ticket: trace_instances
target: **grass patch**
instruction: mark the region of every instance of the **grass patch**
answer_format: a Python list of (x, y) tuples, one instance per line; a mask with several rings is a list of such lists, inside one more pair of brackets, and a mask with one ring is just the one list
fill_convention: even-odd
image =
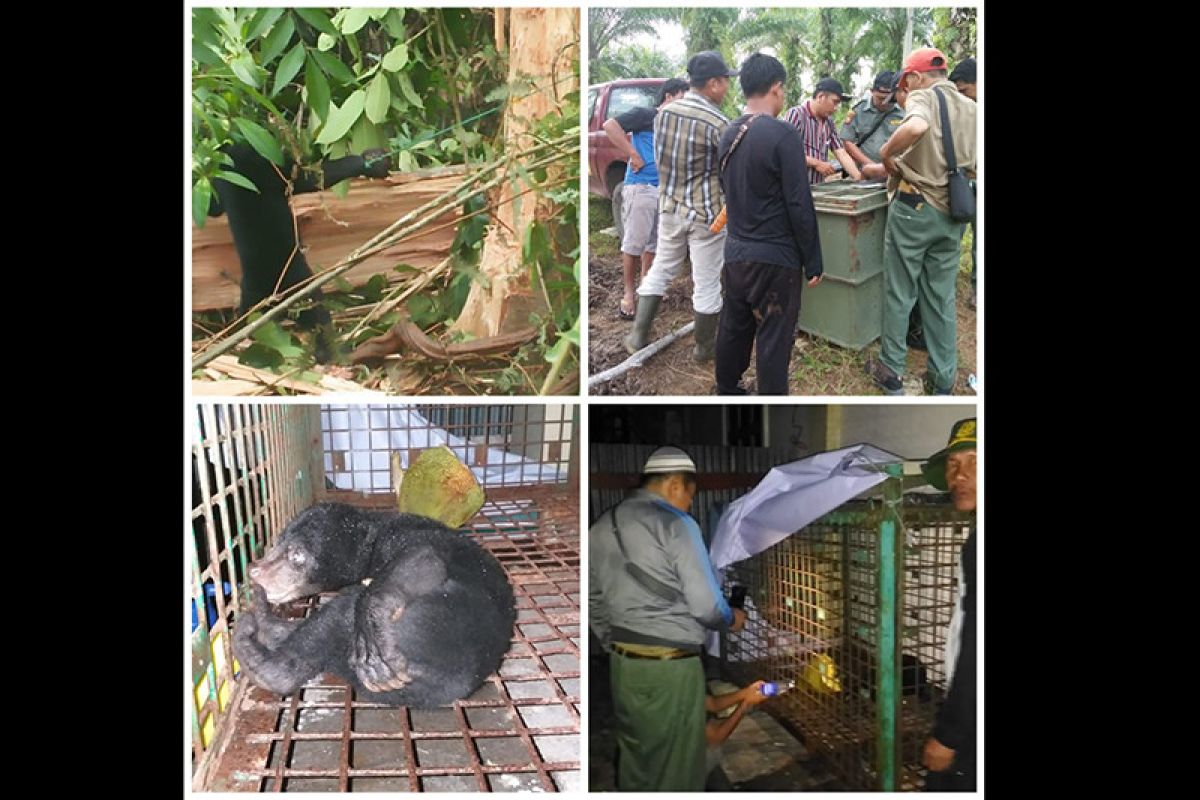
[(588, 232), (595, 232), (614, 226), (611, 201), (607, 198), (591, 193), (588, 198)]

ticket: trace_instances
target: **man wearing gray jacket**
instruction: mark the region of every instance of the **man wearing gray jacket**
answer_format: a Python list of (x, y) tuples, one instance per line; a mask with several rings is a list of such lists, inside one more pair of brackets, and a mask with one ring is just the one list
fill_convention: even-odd
[(673, 447), (660, 447), (647, 460), (639, 486), (621, 504), (604, 512), (589, 529), (589, 625), (610, 655), (611, 690), (614, 704), (618, 750), (617, 787), (619, 791), (703, 791), (705, 778), (705, 678), (699, 657), (707, 630), (739, 631), (745, 622), (745, 612), (730, 607), (721, 592), (698, 525), (688, 512), (697, 488), (695, 463), (684, 451)]

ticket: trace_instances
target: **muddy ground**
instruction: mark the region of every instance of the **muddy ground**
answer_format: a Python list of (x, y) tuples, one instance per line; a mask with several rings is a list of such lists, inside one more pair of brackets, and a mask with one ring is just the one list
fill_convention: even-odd
[[(632, 321), (619, 318), (617, 307), (622, 294), (620, 256), (613, 236), (597, 231), (590, 238), (589, 278), (589, 376), (610, 368), (629, 357), (620, 341), (631, 329)], [(789, 381), (790, 395), (883, 395), (863, 369), (866, 355), (879, 355), (879, 339), (861, 351), (852, 351), (802, 332), (798, 334), (790, 364), (792, 374)], [(588, 391), (594, 395), (703, 395), (715, 392), (712, 362), (702, 365), (692, 362), (693, 337), (689, 334), (672, 343), (642, 367), (637, 367)], [(958, 372), (953, 395), (975, 396), (968, 384), (969, 375), (976, 372), (976, 312), (969, 307), (970, 283), (968, 272), (960, 271), (958, 286)], [(692, 320), (691, 279), (686, 269), (666, 293), (651, 330), (651, 342), (660, 339)], [(909, 349), (909, 368), (904, 377), (906, 395), (922, 395), (921, 378), (926, 368), (926, 353)], [(752, 390), (755, 385), (754, 358), (741, 383)], [(969, 251), (963, 264), (970, 264)]]

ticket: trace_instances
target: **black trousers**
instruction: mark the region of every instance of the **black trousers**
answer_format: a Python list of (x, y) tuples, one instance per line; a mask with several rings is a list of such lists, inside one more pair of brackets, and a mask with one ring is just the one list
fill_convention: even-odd
[(800, 297), (804, 278), (801, 269), (754, 262), (726, 262), (722, 271), (724, 297), (715, 352), (715, 370), (719, 394), (745, 394), (738, 384), (749, 364), (752, 347), (757, 346), (757, 382), (759, 395), (788, 395), (788, 368), (800, 306)]
[(924, 792), (976, 792), (975, 763), (973, 745), (961, 747), (956, 754), (955, 760), (947, 770), (940, 772), (926, 772)]

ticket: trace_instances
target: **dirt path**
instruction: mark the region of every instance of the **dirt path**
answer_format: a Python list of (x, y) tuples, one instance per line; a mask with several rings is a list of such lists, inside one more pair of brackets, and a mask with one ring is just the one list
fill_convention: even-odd
[[(790, 365), (792, 372), (789, 382), (791, 395), (883, 395), (863, 370), (865, 357), (879, 354), (878, 339), (862, 351), (848, 350), (801, 332), (797, 337)], [(693, 337), (689, 335), (677, 340), (642, 367), (635, 368), (606, 383), (592, 388), (590, 395), (711, 395), (715, 386), (712, 362), (700, 366), (692, 361)], [(620, 256), (604, 254), (589, 259), (589, 376), (614, 366), (628, 357), (620, 341), (631, 330), (632, 322), (618, 317), (617, 308), (622, 293)], [(976, 313), (967, 306), (970, 292), (969, 276), (960, 272), (958, 294), (958, 373), (953, 394), (975, 396), (967, 383), (969, 374), (976, 372)], [(651, 341), (657, 340), (692, 320), (690, 275), (684, 273), (669, 289), (653, 323)], [(906, 395), (922, 395), (921, 378), (926, 368), (926, 353), (910, 350), (905, 383)], [(753, 361), (743, 380), (743, 386), (753, 387), (755, 372)], [(595, 237), (609, 239), (594, 250), (611, 250), (611, 238), (597, 233)]]

